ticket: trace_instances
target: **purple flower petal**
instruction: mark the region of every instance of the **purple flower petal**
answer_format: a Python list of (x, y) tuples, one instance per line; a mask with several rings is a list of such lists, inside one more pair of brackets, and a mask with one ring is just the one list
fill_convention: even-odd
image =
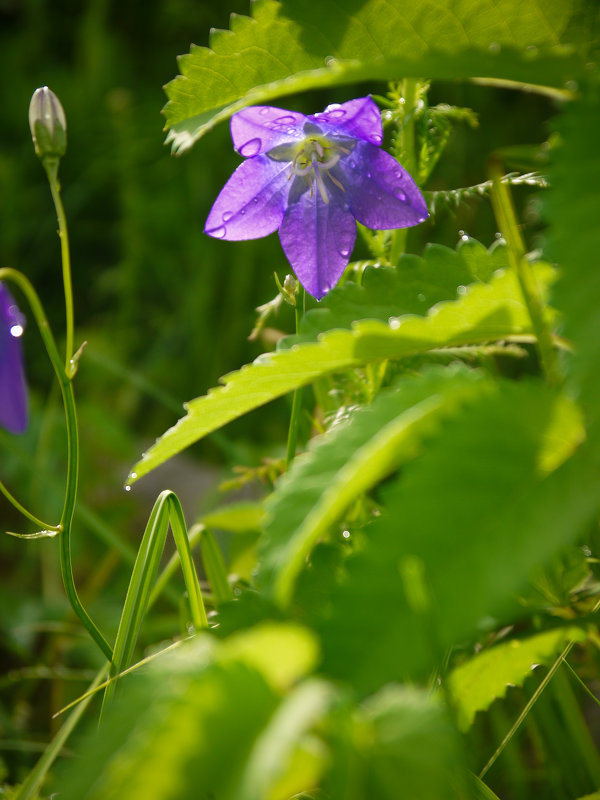
[(355, 99), (342, 104), (331, 104), (324, 111), (309, 118), (327, 131), (338, 135), (342, 134), (354, 138), (363, 139), (375, 145), (381, 145), (383, 140), (383, 130), (380, 112), (376, 104), (370, 96)]
[(333, 172), (342, 184), (346, 192), (351, 211), (359, 222), (372, 229), (393, 229), (413, 226), (425, 220), (429, 216), (426, 203), (416, 184), (409, 174), (391, 155), (369, 143), (359, 141), (351, 153), (341, 160)]
[(12, 433), (24, 433), (28, 423), (28, 403), (20, 337), (25, 321), (8, 289), (0, 282), (0, 425)]
[(349, 261), (356, 237), (356, 223), (347, 206), (333, 195), (328, 203), (324, 202), (319, 192), (306, 190), (297, 200), (288, 207), (280, 228), (280, 238), (283, 249), (297, 277), (307, 291), (319, 300), (337, 283)]
[(263, 155), (244, 161), (235, 171), (218, 196), (210, 212), (205, 225), (204, 232), (213, 237), (232, 241), (245, 240), (263, 237), (278, 229), (283, 219), (291, 182), (288, 178), (290, 167), (288, 162), (276, 162)]
[(303, 127), (307, 119), (305, 115), (297, 112), (289, 111), (269, 106), (254, 106), (245, 108), (232, 116), (230, 126), (234, 148), (243, 156), (249, 158), (263, 153), (283, 143), (303, 139)]

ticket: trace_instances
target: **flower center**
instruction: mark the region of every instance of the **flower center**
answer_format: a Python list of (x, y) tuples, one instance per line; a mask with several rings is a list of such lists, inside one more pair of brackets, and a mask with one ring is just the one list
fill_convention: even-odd
[(297, 144), (283, 145), (273, 148), (267, 155), (272, 159), (278, 161), (291, 161), (290, 179), (294, 176), (305, 177), (308, 181), (312, 197), (315, 184), (324, 203), (329, 203), (329, 198), (324, 180), (323, 173), (341, 190), (345, 191), (339, 180), (329, 171), (336, 166), (342, 156), (349, 153), (350, 149), (335, 143), (323, 136), (311, 134)]

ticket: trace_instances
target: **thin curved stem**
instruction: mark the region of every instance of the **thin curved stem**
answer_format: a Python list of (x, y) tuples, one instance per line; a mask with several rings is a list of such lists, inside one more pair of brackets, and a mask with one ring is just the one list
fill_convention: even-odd
[[(287, 469), (295, 456), (296, 451), (300, 412), (302, 407), (302, 400), (303, 386), (294, 391), (293, 395), (291, 412), (286, 451), (286, 458), (285, 465)], [(301, 320), (305, 309), (306, 297), (303, 287), (301, 290), (303, 307), (301, 312), (298, 306), (299, 297), (296, 301), (295, 311), (296, 333), (299, 333)]]
[(60, 532), (60, 525), (52, 525), (45, 522), (33, 514), (21, 504), (7, 488), (1, 480), (0, 482), (0, 491), (11, 504), (24, 516), (40, 528), (47, 531), (51, 531)]
[(72, 378), (76, 370), (72, 362), (73, 357), (74, 323), (74, 310), (71, 273), (70, 250), (66, 217), (60, 193), (60, 184), (58, 178), (58, 159), (42, 161), (48, 178), (59, 227), (58, 234), (60, 239), (61, 247), (62, 270), (65, 302), (66, 328), (65, 361), (65, 372), (68, 378)]
[(508, 259), (517, 276), (524, 299), (528, 309), (536, 339), (541, 365), (547, 381), (551, 385), (560, 384), (560, 375), (558, 367), (553, 335), (544, 317), (544, 302), (541, 296), (525, 252), (525, 248), (520, 233), (508, 185), (504, 182), (501, 161), (496, 157), (492, 157), (489, 162), (489, 175), (492, 182), (491, 200), (495, 216), (501, 232), (506, 241)]
[(112, 661), (112, 649), (84, 608), (79, 598), (74, 581), (71, 556), (71, 527), (75, 506), (77, 490), (79, 462), (79, 441), (75, 402), (71, 380), (61, 362), (57, 347), (38, 295), (29, 280), (20, 272), (11, 268), (2, 268), (0, 272), (0, 280), (7, 279), (18, 285), (26, 298), (33, 314), (60, 387), (64, 406), (67, 432), (67, 477), (64, 503), (59, 525), (60, 535), (60, 556), (61, 570), (65, 592), (74, 611), (109, 661)]

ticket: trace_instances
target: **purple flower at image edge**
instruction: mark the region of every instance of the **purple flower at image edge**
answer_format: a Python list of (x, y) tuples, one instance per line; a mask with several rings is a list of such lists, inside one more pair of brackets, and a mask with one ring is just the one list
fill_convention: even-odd
[(298, 279), (310, 294), (319, 300), (337, 283), (349, 261), (356, 240), (356, 220), (371, 229), (396, 229), (417, 225), (429, 216), (424, 198), (411, 176), (391, 155), (381, 149), (383, 133), (380, 111), (370, 96), (330, 106), (322, 112), (310, 116), (269, 106), (249, 107), (231, 116), (231, 131), (234, 147), (245, 159), (235, 171), (218, 196), (208, 216), (204, 230), (210, 236), (231, 241), (259, 238), (278, 230), (282, 247)]
[(25, 320), (11, 294), (4, 284), (0, 281), (0, 426), (12, 433), (22, 433), (26, 430), (28, 422), (28, 403), (21, 342), (20, 338), (24, 330)]

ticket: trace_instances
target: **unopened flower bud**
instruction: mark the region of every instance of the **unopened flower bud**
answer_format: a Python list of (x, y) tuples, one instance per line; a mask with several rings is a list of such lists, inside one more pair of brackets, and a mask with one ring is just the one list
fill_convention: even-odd
[(31, 99), (29, 110), (29, 122), (36, 153), (40, 159), (60, 159), (66, 151), (66, 132), (67, 128), (66, 117), (62, 106), (57, 97), (47, 86), (37, 88)]
[(280, 289), (281, 294), (285, 302), (294, 307), (296, 307), (297, 301), (297, 296), (299, 288), (299, 284), (292, 274), (287, 274)]

